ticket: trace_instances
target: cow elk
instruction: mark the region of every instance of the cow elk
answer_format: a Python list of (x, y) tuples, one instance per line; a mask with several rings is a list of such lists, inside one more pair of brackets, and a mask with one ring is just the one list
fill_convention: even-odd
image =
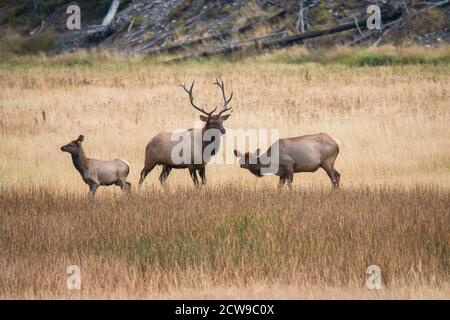
[(75, 167), (80, 174), (84, 182), (89, 186), (90, 190), (88, 196), (94, 198), (96, 191), (99, 186), (104, 186), (115, 185), (120, 186), (123, 191), (129, 193), (131, 189), (131, 184), (126, 180), (130, 170), (130, 166), (126, 161), (118, 159), (105, 161), (87, 158), (83, 149), (82, 144), (84, 138), (81, 134), (77, 139), (61, 147), (62, 152), (67, 152), (71, 154), (73, 163)]
[[(217, 80), (213, 83), (220, 88), (224, 102), (223, 106), (217, 114), (212, 114), (217, 110), (216, 106), (212, 111), (208, 112), (194, 103), (193, 90), (194, 80), (189, 89), (184, 85), (180, 85), (188, 95), (191, 104), (194, 109), (201, 112), (200, 119), (205, 125), (201, 128), (192, 128), (185, 131), (189, 141), (190, 149), (190, 157), (185, 161), (180, 162), (173, 159), (173, 153), (174, 147), (180, 142), (173, 139), (174, 132), (162, 132), (153, 137), (146, 147), (145, 158), (145, 164), (140, 176), (139, 186), (141, 186), (145, 178), (156, 165), (162, 165), (163, 168), (159, 178), (161, 184), (164, 184), (172, 169), (188, 169), (195, 186), (199, 186), (197, 171), (202, 179), (202, 184), (206, 185), (206, 175), (205, 168), (211, 157), (215, 154), (219, 147), (220, 143), (220, 136), (226, 133), (222, 123), (229, 118), (230, 114), (222, 114), (232, 109), (228, 105), (232, 98), (233, 92), (228, 99), (226, 96), (223, 81)], [(218, 135), (212, 136), (210, 140), (204, 138), (209, 132), (217, 132)], [(201, 137), (201, 146), (195, 149), (195, 145), (199, 143), (195, 137)], [(209, 154), (204, 149), (211, 150)]]
[(334, 164), (339, 152), (339, 145), (336, 139), (325, 133), (316, 134), (290, 138), (281, 139), (276, 142), (269, 148), (265, 154), (261, 155), (259, 149), (253, 153), (248, 152), (244, 154), (234, 149), (235, 156), (239, 158), (240, 167), (248, 170), (256, 176), (261, 177), (263, 168), (269, 168), (272, 163), (266, 163), (260, 159), (270, 159), (272, 161), (271, 157), (274, 150), (278, 149), (278, 163), (277, 170), (273, 173), (280, 177), (279, 184), (280, 188), (284, 186), (286, 180), (290, 189), (292, 186), (294, 172), (314, 172), (320, 168), (324, 169), (329, 177), (333, 187), (338, 187), (340, 182), (340, 173), (334, 168)]

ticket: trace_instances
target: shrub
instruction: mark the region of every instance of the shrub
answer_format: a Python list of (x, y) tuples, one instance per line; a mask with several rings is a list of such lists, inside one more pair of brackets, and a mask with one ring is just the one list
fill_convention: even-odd
[(32, 37), (26, 38), (22, 46), (22, 52), (20, 53), (27, 54), (34, 54), (42, 52), (48, 52), (56, 48), (57, 43), (56, 38), (54, 33), (50, 31), (46, 31)]
[(408, 48), (383, 47), (375, 49), (355, 49), (351, 50), (340, 48), (332, 50), (313, 52), (305, 50), (298, 50), (294, 48), (290, 50), (282, 51), (270, 57), (272, 62), (297, 64), (308, 63), (333, 64), (340, 64), (357, 67), (366, 66), (410, 65), (441, 65), (450, 64), (450, 54), (447, 48), (431, 51), (426, 49), (414, 47)]
[(450, 55), (445, 53), (429, 54), (425, 52), (380, 51), (370, 50), (362, 50), (353, 54), (339, 55), (336, 58), (336, 62), (357, 66), (375, 66), (398, 65), (431, 65), (446, 64), (450, 63)]
[(43, 52), (48, 52), (56, 48), (57, 43), (56, 38), (54, 32), (49, 30), (41, 33), (37, 35), (30, 37), (25, 37), (15, 32), (8, 32), (0, 38), (0, 56), (6, 56), (16, 54), (35, 54)]
[(330, 21), (331, 17), (331, 13), (322, 2), (317, 7), (310, 9), (308, 13), (308, 17), (313, 21), (315, 25), (325, 25)]
[(143, 17), (138, 15), (134, 15), (132, 18), (132, 19), (134, 22), (134, 26), (138, 27), (143, 25), (144, 21), (144, 18)]
[(408, 27), (410, 28), (410, 32), (422, 36), (428, 33), (442, 30), (445, 26), (447, 22), (446, 16), (441, 10), (434, 8), (416, 17), (408, 23)]

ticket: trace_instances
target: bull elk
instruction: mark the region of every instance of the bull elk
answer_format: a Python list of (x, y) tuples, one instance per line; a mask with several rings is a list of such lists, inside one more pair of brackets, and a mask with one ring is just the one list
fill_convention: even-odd
[(99, 186), (104, 186), (115, 185), (120, 186), (123, 191), (128, 193), (131, 189), (131, 184), (126, 180), (130, 170), (130, 166), (126, 161), (118, 159), (105, 161), (87, 158), (83, 149), (82, 144), (85, 136), (81, 135), (76, 139), (61, 147), (62, 152), (67, 152), (71, 154), (73, 163), (76, 169), (80, 174), (84, 182), (88, 185), (90, 190), (88, 196), (94, 198), (96, 191)]
[(338, 187), (340, 182), (340, 173), (334, 168), (334, 164), (339, 152), (339, 145), (336, 139), (325, 133), (316, 134), (290, 138), (281, 139), (276, 142), (269, 148), (265, 154), (260, 155), (260, 149), (253, 153), (248, 152), (244, 154), (234, 149), (235, 156), (239, 158), (240, 167), (248, 170), (253, 174), (259, 177), (262, 177), (262, 169), (270, 166), (270, 163), (262, 163), (261, 158), (269, 160), (272, 155), (272, 149), (278, 148), (278, 163), (277, 170), (273, 173), (280, 177), (279, 183), (280, 189), (287, 181), (290, 188), (292, 187), (293, 177), (294, 173), (301, 172), (315, 172), (319, 167), (325, 170), (331, 181), (333, 187)]
[[(140, 176), (139, 186), (141, 186), (146, 177), (156, 165), (162, 165), (163, 169), (159, 177), (160, 183), (164, 184), (172, 169), (188, 169), (194, 184), (197, 188), (199, 184), (197, 173), (198, 172), (202, 180), (202, 184), (206, 185), (206, 175), (205, 168), (211, 157), (215, 154), (219, 147), (220, 138), (226, 131), (223, 126), (223, 122), (228, 119), (231, 114), (222, 115), (232, 108), (228, 106), (233, 96), (233, 92), (227, 99), (224, 87), (224, 83), (216, 78), (215, 84), (220, 88), (224, 102), (222, 107), (216, 115), (212, 114), (217, 110), (216, 106), (212, 111), (208, 112), (203, 108), (197, 106), (194, 102), (193, 92), (194, 80), (189, 89), (184, 85), (180, 85), (188, 95), (191, 104), (194, 109), (201, 112), (200, 119), (205, 125), (201, 128), (192, 128), (185, 131), (189, 141), (190, 149), (190, 160), (181, 162), (173, 160), (173, 150), (179, 142), (173, 139), (174, 132), (162, 132), (153, 137), (146, 147), (145, 158), (145, 164)], [(208, 142), (204, 138), (208, 132), (215, 131), (220, 135), (217, 139), (213, 136)], [(197, 143), (196, 137), (201, 137), (201, 146), (198, 148), (194, 148)], [(206, 148), (211, 151), (209, 155), (204, 152)], [(214, 144), (211, 150), (210, 144)]]

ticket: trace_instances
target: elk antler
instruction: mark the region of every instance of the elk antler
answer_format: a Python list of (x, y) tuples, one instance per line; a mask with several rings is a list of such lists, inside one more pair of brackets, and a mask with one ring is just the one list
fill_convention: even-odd
[(197, 110), (201, 112), (209, 117), (213, 114), (212, 113), (216, 111), (217, 107), (213, 110), (210, 112), (205, 111), (203, 108), (197, 107), (194, 103), (193, 93), (192, 93), (195, 81), (193, 81), (191, 86), (189, 90), (187, 89), (185, 85), (180, 85), (186, 92), (187, 93), (188, 93), (191, 105)]
[(216, 81), (213, 83), (216, 84), (221, 90), (224, 101), (224, 104), (221, 110), (218, 114), (219, 115), (220, 115), (224, 112), (231, 110), (232, 107), (228, 107), (228, 104), (231, 100), (233, 96), (233, 92), (231, 92), (231, 94), (229, 98), (227, 100), (224, 87), (224, 84), (222, 80), (219, 83), (219, 81), (216, 77)]

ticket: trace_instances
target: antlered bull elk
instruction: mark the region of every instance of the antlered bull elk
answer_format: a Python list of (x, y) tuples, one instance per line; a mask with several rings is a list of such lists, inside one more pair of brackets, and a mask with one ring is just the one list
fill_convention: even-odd
[(90, 190), (88, 196), (94, 198), (96, 191), (99, 186), (104, 186), (115, 185), (120, 186), (123, 191), (130, 192), (131, 188), (131, 184), (126, 180), (130, 170), (130, 166), (126, 161), (118, 159), (112, 160), (99, 160), (87, 158), (83, 149), (82, 144), (85, 136), (81, 135), (77, 139), (72, 141), (68, 144), (61, 147), (62, 152), (67, 152), (71, 154), (73, 163), (76, 169), (80, 174), (84, 182), (89, 186)]
[[(240, 159), (240, 167), (248, 170), (253, 174), (259, 177), (263, 175), (264, 170), (271, 166), (271, 161), (277, 161), (277, 165), (272, 173), (280, 177), (279, 186), (283, 187), (287, 180), (289, 187), (292, 187), (293, 177), (294, 173), (301, 172), (314, 172), (320, 168), (324, 169), (329, 177), (333, 187), (338, 187), (340, 182), (340, 174), (334, 167), (335, 161), (339, 152), (339, 146), (337, 140), (325, 133), (316, 134), (290, 138), (281, 139), (276, 142), (269, 148), (265, 154), (260, 155), (260, 148), (254, 153), (248, 153), (243, 154), (237, 150), (234, 150), (234, 154)], [(278, 159), (272, 159), (271, 157), (276, 156), (274, 150), (278, 150)], [(261, 159), (270, 159), (267, 161), (261, 161)]]
[[(224, 102), (223, 106), (217, 114), (212, 114), (217, 110), (216, 106), (212, 111), (208, 112), (194, 103), (193, 91), (194, 81), (188, 90), (185, 85), (180, 85), (188, 95), (191, 104), (194, 109), (201, 112), (200, 119), (205, 125), (201, 128), (193, 128), (179, 132), (162, 132), (153, 137), (146, 147), (145, 156), (145, 164), (140, 177), (139, 185), (140, 187), (146, 177), (156, 165), (162, 165), (163, 169), (159, 177), (161, 184), (164, 184), (172, 169), (188, 169), (195, 186), (199, 186), (197, 171), (202, 179), (202, 184), (206, 185), (206, 175), (205, 168), (210, 159), (218, 151), (220, 144), (220, 138), (226, 131), (223, 126), (223, 122), (229, 118), (230, 114), (222, 115), (232, 109), (228, 105), (232, 99), (233, 93), (227, 99), (223, 82), (216, 79), (214, 83), (220, 88)], [(185, 147), (178, 153), (179, 146)]]

